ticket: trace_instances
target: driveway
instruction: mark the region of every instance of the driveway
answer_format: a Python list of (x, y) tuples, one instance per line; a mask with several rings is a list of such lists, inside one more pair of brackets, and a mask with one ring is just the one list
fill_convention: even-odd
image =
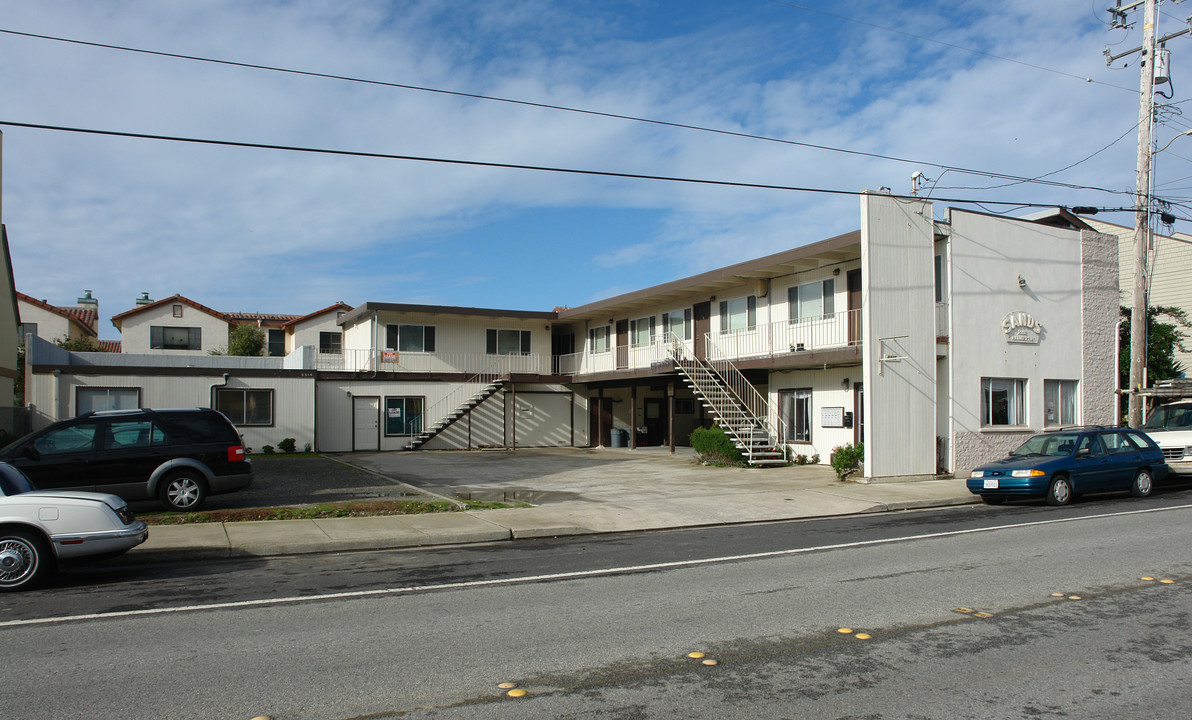
[(677, 497), (752, 493), (840, 484), (829, 466), (802, 466), (767, 468), (724, 468), (700, 466), (691, 448), (677, 448), (673, 455), (665, 448), (618, 449), (552, 448), (481, 451), (429, 451), (343, 454), (339, 459), (437, 494), (478, 501), (519, 501), (535, 504), (575, 501), (602, 503), (621, 503)]

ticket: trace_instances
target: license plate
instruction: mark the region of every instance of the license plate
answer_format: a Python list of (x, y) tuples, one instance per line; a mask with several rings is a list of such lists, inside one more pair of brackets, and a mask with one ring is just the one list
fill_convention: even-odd
[(999, 489), (999, 479), (984, 479), (984, 489)]

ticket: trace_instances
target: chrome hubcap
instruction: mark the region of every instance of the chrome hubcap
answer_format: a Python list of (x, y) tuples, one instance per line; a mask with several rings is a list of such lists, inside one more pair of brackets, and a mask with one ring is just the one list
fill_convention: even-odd
[(0, 544), (0, 583), (9, 584), (20, 580), (32, 570), (35, 556), (33, 550), (24, 542), (9, 539)]
[(1151, 478), (1148, 473), (1140, 473), (1137, 479), (1137, 487), (1144, 495), (1150, 491), (1152, 483)]
[(198, 485), (192, 479), (184, 478), (173, 482), (170, 486), (168, 492), (168, 496), (170, 503), (176, 507), (184, 508), (193, 505), (197, 499), (198, 495)]
[(1057, 481), (1053, 493), (1058, 502), (1066, 502), (1069, 496), (1070, 490), (1068, 485), (1064, 480)]

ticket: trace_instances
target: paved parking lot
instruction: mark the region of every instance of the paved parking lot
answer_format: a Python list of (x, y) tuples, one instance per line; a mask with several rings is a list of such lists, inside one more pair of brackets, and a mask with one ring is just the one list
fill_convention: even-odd
[[(246, 490), (210, 497), (204, 509), (225, 509), (295, 505), (363, 499), (431, 499), (413, 488), (464, 500), (540, 504), (566, 502), (622, 503), (684, 497), (764, 492), (840, 484), (829, 466), (770, 468), (718, 468), (698, 465), (690, 448), (678, 448), (674, 455), (662, 448), (621, 449), (537, 448), (516, 450), (347, 453), (315, 457), (253, 456), (255, 480)], [(136, 512), (156, 512), (164, 510), (158, 502), (131, 503)]]

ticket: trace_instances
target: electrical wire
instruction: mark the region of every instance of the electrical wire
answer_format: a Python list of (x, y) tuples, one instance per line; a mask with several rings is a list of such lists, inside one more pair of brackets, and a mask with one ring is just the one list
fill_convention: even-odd
[[(847, 196), (860, 196), (867, 193), (857, 191), (679, 177), (483, 161), (333, 149), (176, 136), (74, 127), (0, 120), (0, 126), (54, 131), (97, 136), (104, 136), (202, 145), (269, 150), (312, 154), (421, 162), (479, 167), (536, 171), (624, 179), (648, 180), (739, 188), (788, 191)], [(938, 201), (956, 204), (979, 204), (1050, 208), (1063, 205), (1055, 203), (1015, 202), (982, 199), (976, 200), (961, 198), (933, 198)], [(1133, 212), (1134, 208), (1098, 208), (1104, 212)], [(890, 194), (889, 197), (908, 200), (922, 200), (916, 197)]]
[(888, 32), (962, 51), (1020, 65), (1034, 69), (1059, 75), (1089, 83), (1097, 84), (1116, 89), (1139, 94), (1138, 90), (1116, 85), (1022, 61), (962, 46), (896, 29), (802, 5), (786, 0), (770, 0), (776, 4), (783, 5)]
[[(0, 34), (4, 34), (125, 52), (243, 68), (431, 93), (463, 98), (496, 102), (642, 123), (787, 145), (913, 165), (932, 167), (944, 170), (1002, 180), (1030, 182), (1030, 178), (862, 151), (695, 125), (565, 106), (385, 81), (198, 56), (81, 40), (0, 28)], [(1042, 181), (1038, 184), (1076, 190), (1088, 190), (1102, 192), (1118, 192), (1104, 188), (1046, 181)]]

